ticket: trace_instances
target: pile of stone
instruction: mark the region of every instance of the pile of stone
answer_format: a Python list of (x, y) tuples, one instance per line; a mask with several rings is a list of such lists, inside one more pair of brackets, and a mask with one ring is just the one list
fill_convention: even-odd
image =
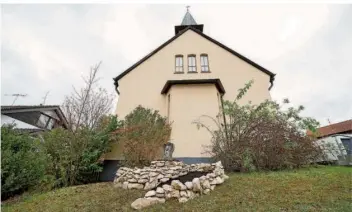
[[(215, 189), (216, 185), (222, 184), (229, 177), (225, 175), (223, 167), (220, 161), (216, 163), (208, 164), (204, 163), (187, 165), (181, 162), (173, 161), (153, 161), (150, 167), (145, 167), (141, 169), (136, 168), (132, 169), (124, 167), (120, 168), (117, 172), (116, 177), (114, 182), (116, 187), (121, 187), (125, 189), (139, 189), (150, 190), (145, 194), (144, 198), (140, 198), (134, 201), (131, 205), (133, 209), (140, 209), (158, 203), (163, 203), (168, 199), (175, 198), (182, 203), (203, 194), (208, 194)], [(194, 178), (191, 180), (183, 183), (176, 178), (192, 173), (193, 172), (200, 172), (207, 173), (202, 176)], [(172, 182), (169, 184), (166, 182)]]

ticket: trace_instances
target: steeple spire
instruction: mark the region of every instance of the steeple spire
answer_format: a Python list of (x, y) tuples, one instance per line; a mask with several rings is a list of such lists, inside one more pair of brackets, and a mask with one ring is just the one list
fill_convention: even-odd
[(181, 25), (197, 25), (196, 21), (194, 19), (191, 14), (190, 15), (189, 8), (191, 6), (186, 6), (187, 10), (185, 15), (182, 21)]
[(202, 32), (203, 32), (203, 25), (201, 24), (197, 24), (195, 20), (189, 11), (190, 6), (186, 6), (186, 14), (185, 14), (183, 19), (181, 23), (181, 25), (175, 26), (175, 34), (177, 34), (181, 31), (189, 26)]

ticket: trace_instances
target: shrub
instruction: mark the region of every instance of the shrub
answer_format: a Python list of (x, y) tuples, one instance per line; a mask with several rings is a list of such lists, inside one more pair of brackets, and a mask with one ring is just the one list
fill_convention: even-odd
[(162, 117), (158, 112), (150, 109), (143, 108), (142, 106), (138, 106), (129, 114), (125, 117), (124, 124), (124, 131), (119, 133), (119, 142), (123, 142), (123, 154), (125, 161), (126, 165), (133, 166), (140, 166), (149, 164), (153, 160), (161, 158), (163, 145), (169, 140), (171, 131), (171, 127), (167, 122), (166, 118)]
[(99, 160), (101, 156), (109, 150), (110, 143), (115, 138), (110, 133), (118, 127), (122, 123), (118, 121), (116, 116), (110, 116), (104, 118), (98, 128), (93, 130), (86, 128), (79, 128), (74, 132), (59, 128), (53, 130), (44, 134), (43, 137), (45, 141), (43, 145), (46, 152), (51, 158), (51, 162), (47, 172), (56, 177), (54, 187), (60, 187), (88, 183), (97, 181), (99, 174), (102, 170), (102, 165)]
[(1, 193), (2, 199), (6, 199), (16, 194), (22, 193), (23, 191), (27, 190), (40, 183), (44, 178), (48, 159), (41, 148), (40, 141), (29, 136), (29, 134), (22, 134), (15, 130), (13, 126), (2, 126), (1, 129)]
[[(214, 122), (216, 126), (216, 130), (212, 130), (199, 120), (195, 122), (199, 127), (205, 127), (212, 135), (212, 141), (210, 146), (208, 146), (206, 151), (212, 155), (217, 160), (221, 160), (226, 170), (250, 171), (259, 170), (273, 170), (298, 167), (315, 161), (321, 154), (319, 147), (314, 144), (313, 138), (305, 135), (305, 129), (315, 130), (319, 123), (313, 119), (301, 117), (299, 114), (304, 108), (301, 106), (297, 108), (289, 107), (286, 111), (276, 102), (268, 100), (258, 105), (247, 104), (242, 106), (237, 103), (242, 98), (251, 86), (254, 81), (250, 81), (244, 88), (240, 89), (237, 97), (234, 102), (228, 101), (223, 101), (223, 107), (220, 114), (216, 118), (210, 117)], [(284, 104), (288, 104), (289, 100), (284, 100)]]

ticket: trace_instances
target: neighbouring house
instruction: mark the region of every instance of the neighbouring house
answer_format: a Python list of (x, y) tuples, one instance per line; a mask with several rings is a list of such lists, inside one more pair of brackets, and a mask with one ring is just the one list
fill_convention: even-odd
[[(328, 125), (317, 129), (317, 139), (316, 143), (323, 149), (324, 157), (318, 162), (332, 162), (336, 163), (340, 165), (352, 165), (352, 119), (345, 121)], [(308, 131), (307, 134), (312, 136), (312, 132)]]
[(1, 125), (8, 124), (15, 124), (15, 129), (22, 132), (37, 133), (53, 129), (58, 127), (62, 127), (66, 129), (68, 128), (67, 120), (64, 115), (59, 106), (55, 105), (25, 105), (7, 106), (3, 105), (1, 108)]
[[(139, 105), (156, 110), (163, 116), (167, 117), (172, 125), (171, 141), (175, 147), (173, 154), (174, 158), (187, 163), (205, 162), (209, 160), (209, 155), (205, 154), (203, 146), (210, 144), (211, 136), (205, 129), (199, 129), (192, 122), (204, 114), (213, 117), (217, 116), (222, 105), (220, 100), (234, 100), (238, 94), (238, 90), (251, 80), (255, 81), (252, 87), (239, 103), (246, 103), (250, 101), (254, 104), (260, 103), (267, 99), (271, 99), (270, 90), (273, 86), (275, 74), (264, 68), (251, 60), (214, 39), (203, 33), (204, 24), (197, 24), (188, 9), (181, 24), (174, 27), (175, 35), (119, 75), (114, 78), (114, 84), (119, 97), (115, 114), (123, 118)], [(121, 144), (116, 144), (108, 155), (104, 155), (107, 168), (116, 167), (116, 161), (123, 160), (121, 152)]]

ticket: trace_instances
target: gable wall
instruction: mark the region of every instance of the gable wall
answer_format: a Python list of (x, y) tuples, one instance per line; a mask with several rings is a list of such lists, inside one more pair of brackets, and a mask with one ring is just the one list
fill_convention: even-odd
[[(255, 80), (252, 88), (242, 100), (242, 102), (247, 102), (250, 100), (255, 104), (271, 97), (268, 90), (269, 84), (269, 76), (215, 44), (207, 40), (191, 30), (189, 30), (155, 54), (119, 80), (119, 87), (120, 95), (116, 110), (117, 114), (121, 117), (123, 117), (139, 104), (159, 110), (161, 114), (166, 115), (165, 100), (165, 96), (161, 95), (160, 92), (167, 80), (220, 78), (226, 92), (224, 99), (233, 100), (236, 96), (239, 88), (243, 87), (245, 83), (252, 79)], [(196, 54), (197, 68), (198, 74), (187, 73), (187, 54)], [(175, 57), (178, 53), (184, 55), (184, 74), (174, 74), (175, 64)], [(200, 54), (208, 53), (209, 61), (209, 66), (211, 73), (200, 73)]]

